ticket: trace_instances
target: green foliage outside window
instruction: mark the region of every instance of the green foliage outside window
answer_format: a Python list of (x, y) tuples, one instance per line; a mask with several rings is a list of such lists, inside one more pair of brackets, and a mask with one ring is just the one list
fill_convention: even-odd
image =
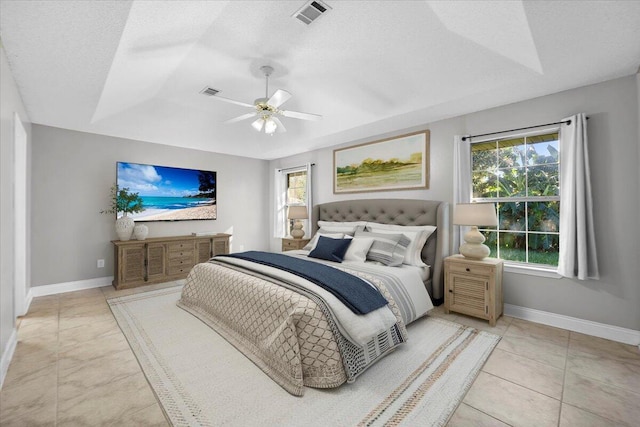
[(513, 261), (556, 266), (558, 264), (559, 242), (559, 177), (560, 157), (558, 139), (558, 132), (547, 134), (490, 141), (471, 144), (473, 201), (497, 202), (499, 226), (481, 230), (487, 239), (486, 243), (491, 249), (491, 256)]
[(287, 205), (306, 205), (306, 172), (295, 172), (287, 174)]

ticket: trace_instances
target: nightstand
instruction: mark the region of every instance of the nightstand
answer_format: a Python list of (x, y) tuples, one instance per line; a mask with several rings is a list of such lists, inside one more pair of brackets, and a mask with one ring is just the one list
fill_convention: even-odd
[(497, 319), (503, 312), (503, 297), (502, 288), (503, 260), (494, 258), (486, 258), (482, 260), (472, 260), (460, 255), (454, 255), (444, 259), (445, 279), (445, 296), (444, 309), (445, 313), (453, 311), (488, 320), (491, 326), (495, 326)]
[(283, 238), (282, 241), (282, 252), (286, 251), (302, 249), (310, 240), (311, 239), (300, 238), (302, 239), (288, 238)]

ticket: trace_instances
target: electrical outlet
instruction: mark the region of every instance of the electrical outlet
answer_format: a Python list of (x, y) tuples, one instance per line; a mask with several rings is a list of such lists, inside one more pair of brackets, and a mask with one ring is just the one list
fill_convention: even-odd
[(105, 266), (105, 260), (103, 259), (98, 259), (97, 262), (97, 268), (104, 268)]

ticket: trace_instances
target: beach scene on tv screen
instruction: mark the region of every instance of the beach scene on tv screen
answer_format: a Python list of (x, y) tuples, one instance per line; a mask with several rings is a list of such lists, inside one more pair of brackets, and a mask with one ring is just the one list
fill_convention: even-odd
[[(127, 214), (137, 222), (146, 221), (203, 220), (217, 219), (216, 191), (216, 172), (168, 167), (124, 162), (117, 162), (117, 184), (119, 189), (127, 188), (129, 193), (137, 193), (142, 202), (143, 211), (131, 214)], [(118, 217), (122, 216), (123, 212), (118, 212)]]

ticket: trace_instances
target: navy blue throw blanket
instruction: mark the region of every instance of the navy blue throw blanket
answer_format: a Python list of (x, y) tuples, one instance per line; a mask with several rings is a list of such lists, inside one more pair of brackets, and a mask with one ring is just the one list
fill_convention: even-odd
[(356, 314), (366, 314), (386, 305), (387, 301), (377, 290), (360, 278), (329, 266), (310, 261), (281, 254), (256, 251), (220, 255), (216, 257), (228, 257), (237, 258), (281, 269), (308, 280), (330, 292)]

